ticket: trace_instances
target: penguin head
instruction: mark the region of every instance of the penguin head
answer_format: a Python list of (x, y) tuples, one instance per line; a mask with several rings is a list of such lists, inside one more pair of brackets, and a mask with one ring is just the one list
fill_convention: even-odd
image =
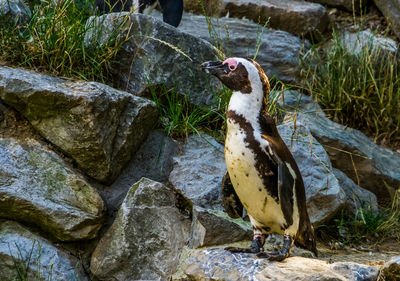
[(265, 91), (264, 86), (265, 81), (269, 85), (267, 77), (262, 69), (254, 60), (250, 59), (233, 57), (235, 58), (229, 58), (223, 61), (213, 61), (205, 62), (200, 66), (204, 72), (214, 75), (225, 85), (234, 92), (240, 92), (245, 94), (249, 94), (260, 90)]

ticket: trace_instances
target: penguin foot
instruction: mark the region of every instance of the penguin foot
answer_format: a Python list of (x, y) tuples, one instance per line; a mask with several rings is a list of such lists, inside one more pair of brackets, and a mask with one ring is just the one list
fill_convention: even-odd
[(289, 235), (285, 235), (284, 237), (284, 241), (282, 249), (280, 251), (268, 253), (269, 252), (262, 252), (257, 254), (258, 259), (259, 258), (266, 258), (271, 261), (282, 261), (285, 259), (290, 256), (291, 250), (292, 247), (294, 243), (294, 239), (290, 236)]
[(225, 250), (229, 251), (232, 253), (250, 253), (259, 254), (263, 253), (263, 244), (262, 237), (260, 236), (256, 236), (254, 240), (252, 242), (249, 248), (230, 247), (226, 247)]

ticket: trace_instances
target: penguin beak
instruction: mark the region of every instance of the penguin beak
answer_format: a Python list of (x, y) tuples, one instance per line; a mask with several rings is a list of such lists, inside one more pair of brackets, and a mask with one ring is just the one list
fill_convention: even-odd
[(225, 75), (229, 73), (229, 71), (230, 71), (227, 63), (223, 64), (222, 62), (218, 61), (209, 61), (201, 64), (201, 69), (206, 73), (211, 74), (217, 76), (225, 74), (223, 75)]

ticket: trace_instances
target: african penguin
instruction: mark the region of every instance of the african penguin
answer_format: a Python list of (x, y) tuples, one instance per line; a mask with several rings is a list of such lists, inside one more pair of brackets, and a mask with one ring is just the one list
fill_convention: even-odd
[(163, 12), (163, 21), (177, 28), (181, 20), (183, 11), (183, 0), (95, 0), (96, 6), (99, 11), (108, 13), (113, 12), (129, 11), (132, 10), (137, 12), (146, 14), (150, 14), (157, 4), (159, 3)]
[[(227, 131), (225, 143), (225, 156), (228, 173), (224, 178), (222, 188), (223, 204), (229, 215), (233, 217), (240, 217), (243, 212), (243, 206), (247, 211), (253, 228), (254, 238), (249, 249), (229, 247), (225, 249), (233, 252), (241, 252), (256, 253), (258, 257), (281, 261), (289, 256), (294, 243), (298, 246), (311, 251), (317, 256), (317, 252), (313, 229), (307, 212), (305, 190), (301, 174), (292, 155), (278, 133), (273, 117), (267, 112), (268, 96), (270, 89), (268, 78), (258, 63), (251, 59), (239, 58), (229, 58), (222, 62), (206, 62), (202, 64), (203, 71), (214, 75), (224, 84), (233, 91), (226, 114), (227, 122)], [(263, 251), (263, 247), (267, 234), (276, 233), (284, 235), (284, 242), (281, 251), (268, 253)]]

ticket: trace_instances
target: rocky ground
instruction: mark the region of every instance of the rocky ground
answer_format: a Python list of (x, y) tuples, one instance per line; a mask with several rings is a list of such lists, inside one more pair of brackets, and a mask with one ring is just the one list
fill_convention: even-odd
[[(180, 27), (176, 29), (163, 23), (156, 12), (153, 17), (135, 14), (117, 13), (92, 18), (88, 23), (99, 27), (86, 33), (86, 44), (93, 44), (96, 32), (100, 30), (100, 44), (127, 15), (130, 20), (123, 32), (133, 32), (120, 54), (120, 66), (114, 66), (115, 84), (121, 91), (99, 83), (68, 80), (0, 65), (0, 280), (15, 280), (19, 269), (29, 268), (28, 280), (317, 280), (400, 280), (400, 248), (397, 240), (373, 245), (368, 241), (346, 246), (323, 236), (317, 245), (321, 255), (317, 259), (308, 252), (295, 248), (291, 257), (281, 263), (259, 259), (247, 254), (231, 254), (222, 248), (232, 244), (247, 245), (252, 237), (251, 227), (246, 220), (229, 218), (222, 208), (220, 185), (226, 170), (222, 144), (207, 134), (191, 135), (185, 140), (175, 140), (156, 129), (158, 114), (155, 104), (148, 99), (147, 78), (154, 84), (178, 85), (178, 91), (187, 95), (193, 103), (200, 105), (210, 104), (216, 99), (212, 92), (220, 83), (206, 76), (198, 69), (203, 61), (217, 59), (221, 52), (214, 46), (222, 46), (233, 56), (253, 55), (259, 39), (260, 47), (257, 59), (268, 74), (293, 84), (300, 83), (299, 55), (312, 46), (308, 38), (337, 24), (352, 32), (350, 1), (262, 1), (206, 1), (205, 10), (214, 16), (212, 35), (197, 1), (186, 0), (185, 13)], [(305, 184), (308, 209), (312, 223), (317, 227), (331, 222), (332, 218), (344, 210), (353, 215), (362, 207), (368, 206), (373, 213), (389, 202), (391, 190), (382, 187), (384, 182), (391, 186), (400, 186), (400, 154), (377, 145), (362, 133), (329, 120), (319, 106), (311, 98), (296, 91), (285, 91), (277, 102), (283, 113), (278, 129), (299, 165)], [(397, 52), (398, 5), (393, 2), (391, 10), (384, 7), (389, 1), (380, 1), (367, 18), (370, 29), (378, 28), (378, 36), (366, 30), (358, 34), (346, 33), (344, 39), (351, 49), (362, 48), (365, 41), (370, 40), (390, 52)], [(265, 250), (273, 250), (281, 246), (281, 236), (270, 236)], [(271, 28), (260, 33), (260, 26), (269, 16)], [(387, 29), (386, 21), (391, 23), (389, 37), (380, 37)], [(16, 16), (1, 7), (0, 13)]]

